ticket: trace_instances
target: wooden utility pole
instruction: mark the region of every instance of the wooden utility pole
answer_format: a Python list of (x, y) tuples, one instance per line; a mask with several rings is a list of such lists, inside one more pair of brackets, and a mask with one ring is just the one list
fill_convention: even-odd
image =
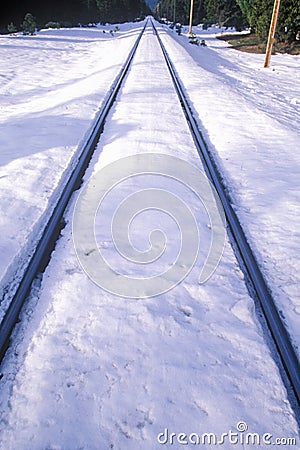
[(176, 0), (173, 0), (173, 23), (175, 23), (176, 19)]
[(189, 30), (188, 34), (191, 35), (192, 33), (192, 29), (193, 13), (193, 8), (194, 0), (191, 0), (190, 7), (190, 15), (189, 26)]
[(266, 51), (264, 64), (264, 68), (270, 67), (269, 66), (269, 64), (272, 50), (272, 46), (273, 46), (276, 27), (279, 9), (280, 4), (280, 0), (274, 0), (274, 4), (271, 22), (270, 26), (268, 39)]

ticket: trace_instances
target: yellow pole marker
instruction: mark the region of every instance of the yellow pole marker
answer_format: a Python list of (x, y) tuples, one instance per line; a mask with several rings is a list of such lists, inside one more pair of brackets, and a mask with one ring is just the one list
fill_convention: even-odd
[(189, 33), (187, 34), (191, 35), (192, 33), (192, 28), (193, 12), (193, 8), (194, 0), (191, 0), (190, 7), (190, 13), (189, 28)]
[(268, 68), (270, 60), (272, 48), (274, 41), (274, 39), (276, 27), (278, 15), (280, 3), (280, 0), (274, 0), (274, 4), (272, 17), (270, 26), (268, 39), (266, 51), (264, 64), (264, 68)]

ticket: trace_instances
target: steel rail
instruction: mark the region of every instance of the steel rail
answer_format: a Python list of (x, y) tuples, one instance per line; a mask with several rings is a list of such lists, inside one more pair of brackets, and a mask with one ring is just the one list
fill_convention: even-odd
[(64, 212), (70, 199), (72, 194), (78, 187), (81, 183), (83, 175), (89, 163), (97, 144), (104, 125), (105, 120), (115, 100), (130, 66), (142, 36), (146, 28), (148, 22), (148, 18), (119, 73), (115, 79), (103, 104), (98, 113), (91, 130), (82, 146), (82, 150), (75, 168), (71, 172), (63, 188), (62, 194), (55, 205), (53, 213), (47, 223), (45, 224), (43, 233), (29, 262), (20, 282), (17, 290), (13, 297), (0, 325), (0, 364), (4, 356), (8, 347), (11, 334), (18, 319), (21, 310), (33, 281), (37, 274), (44, 258), (45, 253), (49, 252), (49, 248), (57, 235), (57, 230), (62, 220)]
[(152, 27), (158, 39), (175, 87), (195, 142), (200, 157), (205, 167), (206, 171), (218, 194), (222, 203), (235, 245), (243, 262), (248, 276), (255, 291), (265, 318), (268, 327), (280, 356), (281, 361), (291, 385), (299, 405), (300, 403), (300, 366), (299, 361), (287, 330), (283, 323), (268, 286), (246, 237), (238, 218), (232, 207), (224, 186), (222, 183), (220, 174), (214, 162), (206, 143), (195, 119), (188, 99), (184, 92), (183, 86), (176, 72), (173, 64), (165, 48), (154, 24), (151, 19)]

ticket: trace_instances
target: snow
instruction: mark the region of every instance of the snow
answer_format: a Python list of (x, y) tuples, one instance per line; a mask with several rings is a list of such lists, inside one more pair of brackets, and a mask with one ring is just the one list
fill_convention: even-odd
[[(179, 433), (214, 433), (220, 441), (222, 433), (239, 432), (236, 444), (225, 443), (223, 448), (244, 448), (245, 433), (271, 434), (271, 443), (277, 438), (297, 438), (298, 426), (266, 335), (257, 317), (255, 306), (246, 289), (243, 277), (227, 238), (219, 264), (207, 282), (199, 285), (199, 276), (209, 249), (211, 226), (205, 207), (188, 188), (189, 180), (183, 185), (165, 176), (146, 174), (148, 167), (141, 165), (145, 154), (162, 155), (166, 164), (162, 169), (168, 174), (170, 157), (183, 159), (201, 173), (202, 168), (154, 34), (149, 26), (142, 39), (131, 69), (108, 120), (85, 181), (124, 158), (134, 157), (132, 172), (140, 171), (141, 175), (130, 177), (112, 191), (102, 211), (98, 211), (95, 221), (97, 242), (113, 267), (121, 265), (106, 229), (121, 198), (148, 188), (169, 190), (184, 201), (195, 215), (200, 230), (200, 245), (196, 263), (183, 282), (167, 292), (145, 299), (124, 298), (105, 291), (90, 280), (78, 261), (71, 233), (79, 193), (75, 193), (65, 217), (67, 223), (44, 276), (37, 279), (16, 330), (13, 344), (2, 365), (0, 447), (7, 450), (74, 449), (157, 449), (164, 445), (158, 442), (159, 433), (177, 433), (173, 445), (168, 435), (168, 447), (180, 448)], [(291, 80), (297, 76), (298, 57), (272, 56), (276, 70), (260, 70), (261, 56), (240, 54), (205, 32), (208, 48), (194, 48), (185, 38), (160, 27), (161, 35), (187, 90), (222, 170), (236, 209), (245, 227), (287, 321), (295, 342), (299, 342), (299, 332), (296, 326), (299, 277), (297, 269), (297, 173), (297, 92)], [(11, 56), (1, 75), (9, 83), (4, 88), (1, 112), (7, 127), (1, 137), (10, 150), (2, 154), (1, 241), (3, 249), (2, 287), (9, 281), (7, 268), (14, 274), (20, 259), (26, 260), (26, 242), (36, 239), (44, 213), (57, 194), (56, 187), (71, 159), (76, 160), (77, 149), (138, 31), (137, 26), (127, 24), (113, 37), (105, 35), (101, 29), (44, 31), (33, 37), (1, 38), (1, 43)], [(171, 250), (154, 268), (151, 276), (164, 270), (174, 255), (174, 244), (178, 242), (178, 228), (170, 215), (145, 211), (131, 222), (130, 236), (135, 249), (147, 251), (149, 232), (160, 227), (171, 242)], [(134, 270), (131, 265), (120, 275), (148, 277), (149, 263)], [(37, 65), (34, 78), (18, 64), (26, 48), (24, 59), (29, 66)], [(251, 93), (264, 88), (267, 96)], [(284, 237), (294, 234), (293, 244)], [(282, 102), (288, 105), (280, 116)], [(250, 447), (260, 449), (265, 442)], [(294, 308), (287, 308), (287, 298)], [(280, 95), (273, 92), (275, 83)]]

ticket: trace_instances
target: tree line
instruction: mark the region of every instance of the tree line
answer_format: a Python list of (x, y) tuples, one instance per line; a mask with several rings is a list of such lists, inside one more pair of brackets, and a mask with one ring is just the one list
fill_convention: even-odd
[[(268, 33), (271, 19), (274, 0), (194, 0), (193, 21), (195, 25), (200, 23), (209, 24), (217, 24), (230, 27), (233, 26), (240, 29), (246, 26), (250, 27), (252, 32), (256, 33), (262, 38), (266, 38)], [(299, 0), (281, 0), (277, 29), (277, 39), (291, 42), (296, 40), (296, 36), (300, 34), (300, 15)], [(159, 0), (156, 6), (156, 14), (160, 17), (164, 17), (169, 20), (184, 23), (188, 23), (189, 18), (190, 0)]]
[(0, 29), (2, 33), (8, 32), (8, 26), (13, 24), (16, 29), (21, 31), (24, 18), (28, 12), (35, 18), (36, 26), (41, 29), (49, 21), (58, 23), (62, 26), (73, 26), (79, 23), (83, 24), (99, 22), (103, 23), (110, 22), (120, 22), (131, 21), (139, 17), (143, 17), (151, 12), (144, 0), (42, 0), (25, 0), (21, 2), (18, 0), (6, 0), (1, 12), (0, 21)]

